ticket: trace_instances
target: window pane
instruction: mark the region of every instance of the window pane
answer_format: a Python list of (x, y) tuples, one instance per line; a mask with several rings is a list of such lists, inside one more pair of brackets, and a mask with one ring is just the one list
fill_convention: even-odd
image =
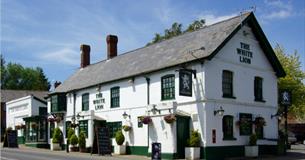
[(88, 136), (88, 121), (87, 120), (85, 121), (79, 121), (79, 133), (84, 132), (87, 138)]
[(82, 111), (88, 111), (89, 109), (89, 93), (86, 93), (82, 95)]
[(168, 75), (161, 78), (161, 80), (162, 85), (160, 86), (162, 87), (161, 90), (161, 99), (163, 100), (174, 99), (175, 97), (175, 76), (173, 75)]
[(115, 87), (111, 88), (111, 108), (118, 107), (119, 107), (120, 103), (120, 88), (118, 87)]
[(262, 78), (258, 77), (255, 77), (254, 84), (254, 90), (255, 100), (261, 100), (259, 101), (263, 100), (263, 97), (262, 88), (263, 87), (262, 84), (263, 86), (262, 81), (263, 81)]
[(223, 71), (222, 78), (222, 86), (223, 96), (226, 97), (226, 96), (228, 97), (232, 97), (233, 95), (233, 73), (230, 71)]

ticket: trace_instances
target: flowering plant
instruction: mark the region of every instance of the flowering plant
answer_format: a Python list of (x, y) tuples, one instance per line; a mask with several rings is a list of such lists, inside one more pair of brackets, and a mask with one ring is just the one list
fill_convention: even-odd
[(131, 130), (131, 126), (127, 125), (123, 125), (122, 127), (125, 132), (126, 130), (126, 132)]
[(175, 115), (174, 114), (170, 114), (165, 116), (164, 115), (164, 120), (168, 123), (170, 124), (174, 122), (176, 119)]
[(254, 121), (253, 122), (254, 125), (257, 126), (261, 126), (259, 127), (263, 126), (266, 126), (266, 122), (263, 117), (256, 117)]
[(48, 122), (52, 122), (51, 123), (55, 121), (55, 118), (53, 117), (49, 117), (48, 120)]
[(145, 116), (141, 118), (142, 123), (145, 124), (149, 124), (153, 121), (152, 120), (150, 116)]

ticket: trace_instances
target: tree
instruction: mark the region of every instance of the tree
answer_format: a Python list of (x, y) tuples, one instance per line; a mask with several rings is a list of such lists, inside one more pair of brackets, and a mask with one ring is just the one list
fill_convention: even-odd
[(165, 29), (164, 31), (164, 35), (157, 33), (155, 33), (155, 36), (152, 41), (147, 44), (148, 45), (149, 45), (160, 42), (164, 40), (169, 39), (176, 36), (180, 35), (187, 32), (191, 32), (199, 29), (205, 26), (205, 20), (203, 19), (199, 20), (196, 20), (191, 24), (187, 27), (187, 29), (183, 31), (182, 28), (182, 24), (177, 22), (173, 23), (170, 29)]
[(23, 67), (22, 65), (15, 63), (11, 63), (11, 62), (6, 65), (5, 66), (5, 61), (1, 54), (1, 89), (23, 90), (49, 90), (50, 88), (50, 83), (46, 77), (42, 69), (43, 68), (38, 67), (34, 69), (34, 68)]
[[(282, 78), (278, 79), (278, 88), (281, 89), (288, 89), (292, 91), (292, 106), (290, 107), (288, 112), (289, 116), (292, 116), (298, 119), (304, 119), (305, 117), (305, 86), (304, 82), (305, 78), (305, 71), (302, 71), (301, 66), (300, 57), (296, 50), (293, 54), (287, 54), (286, 55), (285, 50), (282, 46), (278, 45), (274, 48), (275, 52), (284, 69), (286, 73), (286, 76)], [(279, 112), (283, 111), (283, 107), (279, 107)]]

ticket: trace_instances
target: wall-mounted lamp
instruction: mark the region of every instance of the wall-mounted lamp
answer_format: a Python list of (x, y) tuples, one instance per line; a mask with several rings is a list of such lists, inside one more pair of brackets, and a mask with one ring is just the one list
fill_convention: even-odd
[(128, 116), (130, 118), (132, 116), (128, 115), (124, 110), (124, 113), (122, 115), (125, 120)]
[(214, 115), (216, 115), (216, 114), (220, 116), (223, 116), (224, 112), (223, 108), (222, 107), (221, 105), (219, 110), (214, 110)]
[(82, 116), (78, 113), (76, 116), (76, 117), (79, 121), (80, 118), (84, 118), (84, 116)]
[(157, 111), (160, 115), (160, 113), (161, 111), (155, 107), (157, 106), (155, 105), (153, 105), (153, 109), (152, 107), (151, 112), (154, 114), (156, 114)]
[(280, 117), (282, 115), (278, 113), (277, 113), (273, 115), (271, 113), (271, 119), (273, 119), (275, 117)]

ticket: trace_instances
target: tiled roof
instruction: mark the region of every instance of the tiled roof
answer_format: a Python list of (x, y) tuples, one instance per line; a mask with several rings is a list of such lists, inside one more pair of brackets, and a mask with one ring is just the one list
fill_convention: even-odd
[(48, 94), (48, 91), (39, 91), (23, 90), (1, 90), (1, 102), (8, 102), (12, 100), (24, 97), (31, 95), (32, 95), (38, 98), (43, 101), (45, 101), (44, 96), (45, 98)]
[[(212, 57), (224, 44), (240, 27), (243, 22), (250, 17), (255, 19), (253, 13), (245, 13), (245, 14), (228, 19), (205, 27), (196, 31), (183, 34), (179, 36), (170, 39), (125, 53), (111, 59), (102, 61), (77, 70), (76, 72), (55, 89), (54, 93), (66, 92), (80, 89), (117, 80), (148, 73), (170, 67), (196, 60)], [(189, 51), (195, 51), (192, 53)]]

